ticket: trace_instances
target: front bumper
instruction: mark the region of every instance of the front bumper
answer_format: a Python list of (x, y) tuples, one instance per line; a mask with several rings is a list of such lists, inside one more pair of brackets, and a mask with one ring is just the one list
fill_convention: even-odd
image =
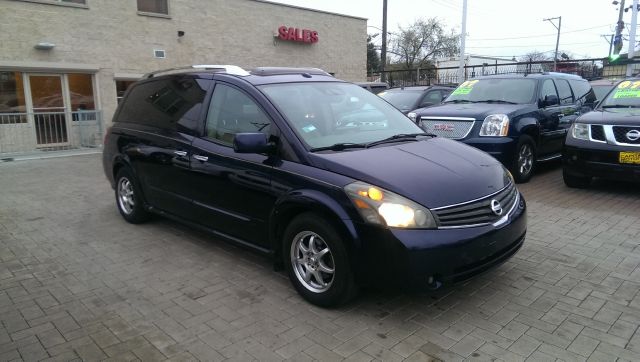
[(565, 146), (563, 153), (563, 164), (564, 172), (576, 176), (585, 176), (626, 181), (640, 181), (640, 164), (621, 164), (619, 161), (619, 153), (622, 151), (631, 151), (640, 152), (639, 148), (631, 149), (621, 149), (611, 150), (569, 146)]
[[(521, 194), (519, 203), (513, 210), (505, 223), (499, 226), (492, 225), (454, 229), (420, 230), (394, 229), (383, 229), (371, 225), (359, 224), (357, 228), (361, 244), (361, 253), (357, 256), (359, 261), (356, 275), (360, 281), (366, 283), (385, 284), (422, 289), (426, 289), (458, 283), (490, 269), (504, 262), (516, 253), (524, 242), (527, 227), (526, 212), (526, 204)], [(429, 285), (430, 277), (435, 281)]]
[(486, 152), (495, 158), (508, 168), (512, 165), (516, 152), (517, 140), (510, 137), (478, 137), (480, 136), (461, 140), (462, 142)]

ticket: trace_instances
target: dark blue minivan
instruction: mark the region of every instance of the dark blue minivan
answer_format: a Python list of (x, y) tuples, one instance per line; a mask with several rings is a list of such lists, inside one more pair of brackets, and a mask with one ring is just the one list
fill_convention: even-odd
[(525, 202), (509, 172), (496, 159), (472, 147), (425, 132), (386, 101), (356, 85), (338, 80), (319, 69), (281, 68), (258, 68), (249, 72), (238, 67), (207, 65), (151, 73), (130, 88), (117, 110), (106, 137), (103, 156), (104, 171), (114, 190), (117, 206), (125, 221), (141, 224), (155, 213), (210, 232), (217, 237), (270, 255), (277, 266), (285, 267), (296, 290), (309, 302), (326, 307), (344, 303), (356, 294), (358, 285), (387, 283), (430, 289), (465, 280), (507, 260), (522, 246), (526, 231)]

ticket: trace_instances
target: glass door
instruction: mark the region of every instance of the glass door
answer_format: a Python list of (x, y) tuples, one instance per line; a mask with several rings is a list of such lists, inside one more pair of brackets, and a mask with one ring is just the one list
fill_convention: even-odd
[(37, 147), (44, 147), (63, 146), (69, 144), (68, 127), (65, 102), (63, 95), (63, 79), (62, 75), (29, 74), (28, 76), (32, 103), (32, 110), (36, 139)]

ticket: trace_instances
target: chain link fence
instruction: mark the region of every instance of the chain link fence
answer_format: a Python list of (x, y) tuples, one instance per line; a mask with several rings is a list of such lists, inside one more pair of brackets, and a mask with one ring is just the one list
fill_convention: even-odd
[[(368, 74), (368, 81), (385, 81), (392, 87), (398, 87), (422, 85), (439, 85), (443, 84), (454, 85), (458, 84), (465, 80), (488, 75), (511, 74), (530, 74), (554, 71), (554, 61), (549, 61), (520, 62), (497, 64), (468, 65), (464, 67), (463, 78), (459, 79), (459, 67), (429, 67), (406, 70), (391, 70)], [(632, 64), (634, 75), (640, 73), (640, 60), (627, 61), (626, 59), (620, 59), (611, 63), (606, 57), (563, 61), (557, 61), (556, 66), (556, 72), (578, 75), (588, 80), (592, 80), (605, 78), (612, 79), (625, 78), (627, 64)]]

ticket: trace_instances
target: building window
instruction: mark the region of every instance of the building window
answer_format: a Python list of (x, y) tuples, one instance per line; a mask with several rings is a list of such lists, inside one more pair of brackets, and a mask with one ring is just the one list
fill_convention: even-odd
[(0, 71), (0, 125), (5, 124), (26, 123), (27, 120), (24, 114), (26, 112), (25, 101), (25, 97), (22, 73), (10, 71)]
[(96, 110), (95, 105), (93, 85), (91, 74), (68, 74), (68, 82), (70, 95), (71, 107), (72, 111)]
[(168, 0), (137, 0), (138, 11), (144, 13), (168, 15)]
[(116, 80), (117, 101), (119, 103), (120, 103), (125, 93), (131, 85), (135, 83), (137, 81), (133, 80)]

